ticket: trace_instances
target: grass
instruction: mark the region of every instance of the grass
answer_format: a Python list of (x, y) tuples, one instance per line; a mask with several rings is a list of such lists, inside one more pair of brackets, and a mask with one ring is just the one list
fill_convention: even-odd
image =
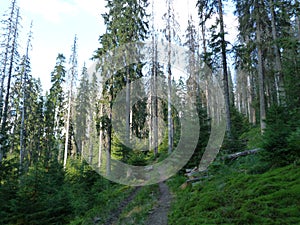
[[(231, 165), (231, 169), (222, 172), (218, 174), (214, 174), (213, 178), (189, 188), (182, 190), (178, 187), (185, 181), (185, 177), (176, 176), (169, 181), (169, 185), (176, 196), (175, 202), (173, 202), (169, 216), (169, 224), (173, 225), (186, 224), (192, 225), (193, 224), (263, 224), (281, 225), (288, 224), (300, 224), (300, 165), (293, 165), (268, 171), (262, 174), (251, 174), (232, 169), (235, 165)], [(256, 156), (249, 156), (245, 163), (251, 161), (250, 158)]]
[(128, 204), (123, 211), (119, 219), (117, 224), (120, 225), (130, 225), (137, 224), (141, 225), (145, 224), (149, 215), (155, 204), (156, 203), (159, 196), (159, 192), (158, 185), (150, 185), (152, 186), (148, 186), (142, 187), (136, 196), (131, 203)]

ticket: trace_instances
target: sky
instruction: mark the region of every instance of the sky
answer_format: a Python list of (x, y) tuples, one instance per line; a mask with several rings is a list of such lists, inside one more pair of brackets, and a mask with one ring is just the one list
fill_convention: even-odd
[[(33, 33), (32, 48), (30, 52), (32, 75), (41, 79), (44, 92), (51, 87), (50, 78), (51, 72), (53, 71), (58, 53), (63, 53), (68, 60), (70, 56), (75, 33), (78, 38), (78, 58), (79, 74), (84, 63), (88, 66), (93, 62), (90, 59), (95, 51), (99, 46), (99, 36), (105, 32), (104, 22), (101, 16), (105, 11), (105, 0), (17, 0), (18, 5), (20, 6), (22, 19), (22, 28), (20, 34), (20, 52), (25, 53), (27, 36), (31, 21), (33, 21)], [(174, 0), (174, 7), (176, 16), (181, 26), (182, 31), (186, 30), (188, 14), (192, 14), (197, 23), (197, 12), (195, 8), (196, 0)], [(236, 29), (237, 21), (229, 12), (225, 17), (225, 23), (227, 28), (229, 41), (233, 41), (236, 36)], [(161, 18), (165, 4), (163, 0), (154, 0), (155, 4), (155, 10), (157, 18)], [(9, 0), (0, 0), (0, 17), (7, 11), (11, 1)]]

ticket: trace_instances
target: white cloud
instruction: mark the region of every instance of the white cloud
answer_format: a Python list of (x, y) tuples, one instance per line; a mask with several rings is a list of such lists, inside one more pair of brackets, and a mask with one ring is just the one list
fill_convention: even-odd
[(34, 14), (36, 14), (43, 17), (45, 20), (57, 23), (60, 22), (62, 16), (65, 15), (76, 15), (78, 12), (78, 8), (73, 4), (68, 1), (56, 0), (20, 0), (20, 5), (21, 9), (27, 12)]
[(87, 12), (88, 14), (93, 16), (100, 17), (100, 14), (104, 13), (106, 9), (105, 8), (106, 2), (103, 0), (73, 0), (74, 5), (76, 5), (76, 8), (80, 9), (78, 10), (83, 10)]

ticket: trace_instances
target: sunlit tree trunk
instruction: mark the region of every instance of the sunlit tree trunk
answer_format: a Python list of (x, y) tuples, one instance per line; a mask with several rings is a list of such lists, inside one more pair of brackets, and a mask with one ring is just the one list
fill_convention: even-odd
[[(98, 168), (102, 167), (101, 166), (102, 160), (103, 142), (103, 134), (102, 123), (100, 119), (100, 122), (99, 127), (100, 125), (99, 135), (99, 141), (98, 156)], [(100, 103), (100, 118), (103, 116), (103, 105), (104, 104)]]
[(6, 94), (4, 104), (3, 115), (1, 123), (1, 131), (0, 136), (1, 134), (0, 141), (0, 162), (2, 162), (2, 160), (5, 155), (4, 148), (5, 148), (5, 144), (7, 123), (8, 117), (9, 101), (11, 86), (11, 82), (13, 74), (13, 69), (15, 61), (16, 55), (17, 44), (18, 32), (19, 20), (20, 18), (19, 9), (17, 9), (16, 21), (15, 22), (13, 33), (13, 40), (11, 48), (9, 64), (8, 77), (7, 85), (6, 90)]
[(127, 71), (126, 82), (126, 110), (125, 108), (126, 119), (125, 124), (126, 122), (126, 135), (125, 133), (126, 142), (124, 142), (130, 144), (130, 134), (131, 128), (130, 130), (131, 117), (130, 98), (131, 94), (130, 73), (129, 75), (130, 71), (128, 67), (126, 70)]
[(26, 85), (28, 81), (28, 72), (27, 65), (29, 57), (29, 51), (32, 35), (31, 31), (32, 27), (32, 23), (31, 22), (31, 26), (27, 44), (26, 53), (23, 59), (22, 78), (22, 103), (21, 118), (20, 137), (20, 164), (19, 166), (20, 170), (19, 172), (21, 173), (23, 169), (24, 158), (25, 158), (26, 153), (25, 134), (25, 126), (26, 106), (27, 95), (26, 91), (27, 91)]
[(63, 165), (65, 169), (66, 167), (67, 160), (68, 156), (69, 138), (70, 125), (71, 119), (71, 112), (73, 97), (73, 86), (75, 79), (75, 78), (77, 75), (77, 37), (75, 34), (74, 42), (72, 48), (72, 54), (70, 60), (71, 65), (70, 78), (70, 84), (68, 100), (68, 106), (66, 122), (66, 134), (65, 141), (64, 158)]
[(260, 112), (260, 122), (261, 132), (263, 133), (266, 127), (266, 123), (265, 121), (266, 117), (265, 100), (265, 93), (264, 80), (263, 61), (262, 45), (261, 36), (262, 34), (260, 17), (259, 12), (259, 5), (258, 0), (256, 0), (255, 3), (256, 13), (255, 17), (256, 23), (256, 43), (258, 55), (258, 74), (259, 84)]
[(228, 74), (227, 65), (226, 50), (225, 33), (224, 28), (223, 11), (222, 0), (218, 0), (219, 17), (220, 21), (220, 25), (221, 45), (222, 62), (223, 68), (223, 84), (225, 101), (226, 121), (226, 125), (228, 135), (231, 136), (231, 127), (230, 108), (230, 102), (229, 87)]
[(172, 110), (172, 103), (171, 99), (172, 91), (172, 80), (171, 61), (171, 2), (172, 1), (168, 0), (168, 11), (167, 15), (168, 15), (167, 22), (167, 26), (168, 46), (168, 62), (167, 66), (168, 80), (168, 151), (169, 155), (172, 151), (173, 149), (173, 129)]
[(282, 70), (282, 66), (280, 54), (277, 42), (277, 32), (275, 20), (275, 15), (274, 2), (273, 0), (269, 0), (270, 9), (271, 15), (271, 20), (272, 36), (274, 44), (273, 45), (274, 52), (275, 58), (275, 78), (276, 84), (277, 98), (278, 104), (284, 103), (285, 94), (283, 78)]
[[(4, 81), (5, 83), (7, 65), (9, 58), (10, 47), (11, 37), (13, 35), (14, 31), (13, 26), (14, 20), (14, 16), (16, 12), (16, 0), (13, 0), (12, 2), (10, 16), (8, 20), (7, 34), (6, 39), (5, 50), (3, 59), (2, 63), (3, 67), (1, 73), (1, 78), (0, 97), (0, 119), (2, 119), (3, 111), (3, 106), (4, 88)], [(0, 154), (1, 156), (1, 152)], [(1, 157), (0, 159), (1, 161)]]

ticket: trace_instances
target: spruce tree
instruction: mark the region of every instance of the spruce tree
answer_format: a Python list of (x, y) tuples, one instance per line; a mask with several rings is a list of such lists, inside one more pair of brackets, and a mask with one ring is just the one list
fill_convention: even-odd
[[(146, 37), (148, 24), (145, 20), (146, 16), (145, 8), (148, 4), (146, 0), (136, 1), (138, 0), (130, 0), (126, 2), (107, 0), (106, 8), (108, 9), (108, 13), (103, 14), (104, 21), (106, 26), (106, 33), (100, 37), (101, 48), (98, 49), (94, 58), (99, 59), (103, 56), (110, 50), (127, 44), (128, 43), (133, 43), (142, 40)], [(107, 147), (106, 170), (108, 175), (110, 172), (110, 162), (112, 146), (112, 134), (113, 134), (111, 125), (112, 113), (112, 103), (117, 93), (122, 87), (126, 86), (126, 119), (125, 124), (126, 128), (125, 141), (127, 142), (130, 137), (130, 107), (129, 109), (130, 101), (130, 85), (133, 80), (140, 78), (140, 72), (143, 68), (138, 65), (128, 65), (124, 64), (124, 70), (115, 72), (113, 68), (107, 68), (100, 62), (100, 69), (104, 78), (106, 82), (103, 86), (103, 95), (106, 96), (107, 104), (106, 115), (102, 118), (106, 118), (104, 124), (106, 124)], [(108, 80), (104, 77), (111, 76)]]
[[(16, 5), (16, 1), (13, 1), (11, 7), (11, 12), (9, 17), (7, 21), (7, 42), (5, 46), (4, 56), (3, 61), (3, 67), (1, 73), (1, 79), (0, 102), (0, 106), (1, 104), (0, 111), (1, 120), (0, 135), (0, 164), (4, 156), (5, 158), (9, 145), (7, 134), (8, 126), (7, 128), (9, 113), (9, 108), (11, 89), (12, 81), (15, 70), (15, 65), (18, 61), (18, 41), (20, 22), (20, 10)], [(3, 85), (6, 79), (6, 87)], [(5, 96), (3, 95), (5, 91)]]
[(49, 161), (56, 161), (60, 159), (62, 155), (62, 144), (63, 133), (62, 135), (64, 125), (65, 103), (65, 94), (63, 90), (63, 85), (65, 81), (66, 76), (65, 61), (65, 56), (59, 53), (56, 59), (56, 64), (52, 73), (51, 74), (51, 81), (52, 85), (50, 91), (46, 97), (45, 110), (45, 132), (47, 147), (45, 151), (45, 161), (46, 165)]

